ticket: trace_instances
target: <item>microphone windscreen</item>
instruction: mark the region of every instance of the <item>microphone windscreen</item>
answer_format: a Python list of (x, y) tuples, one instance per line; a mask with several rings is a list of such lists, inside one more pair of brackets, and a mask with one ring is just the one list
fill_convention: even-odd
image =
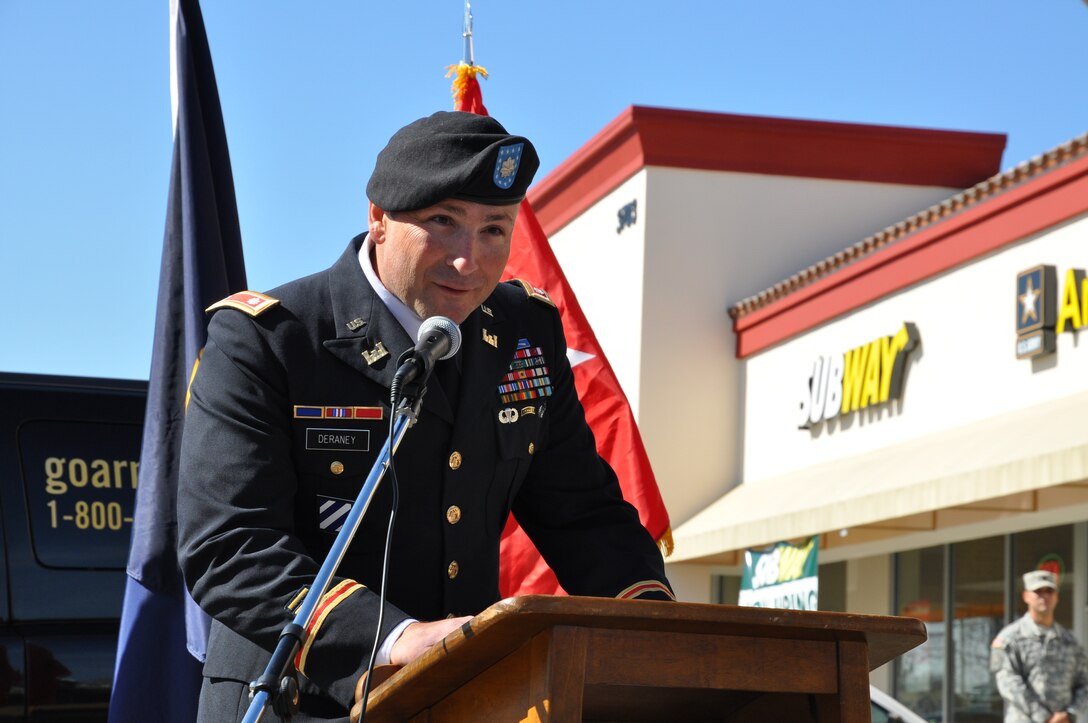
[(450, 346), (446, 353), (441, 356), (439, 360), (445, 360), (454, 356), (458, 351), (462, 342), (462, 336), (458, 325), (449, 318), (442, 316), (432, 316), (422, 322), (418, 334), (417, 341), (421, 341), (427, 336), (435, 332), (441, 333), (450, 339)]

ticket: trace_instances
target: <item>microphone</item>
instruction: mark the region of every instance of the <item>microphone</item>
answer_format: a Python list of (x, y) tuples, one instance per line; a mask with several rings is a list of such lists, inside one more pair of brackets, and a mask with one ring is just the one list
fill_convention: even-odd
[(454, 357), (461, 345), (462, 337), (458, 325), (449, 318), (442, 316), (432, 316), (425, 320), (420, 327), (415, 348), (405, 353), (401, 358), (391, 386), (394, 397), (403, 385), (419, 379), (421, 385), (425, 384), (431, 373), (436, 362)]

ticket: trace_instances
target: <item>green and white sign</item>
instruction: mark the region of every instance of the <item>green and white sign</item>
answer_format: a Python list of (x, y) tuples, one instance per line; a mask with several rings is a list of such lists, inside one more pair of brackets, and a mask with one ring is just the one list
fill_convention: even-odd
[(817, 540), (815, 536), (802, 546), (782, 542), (763, 550), (747, 550), (739, 595), (739, 605), (747, 606), (802, 610), (816, 610), (818, 597)]

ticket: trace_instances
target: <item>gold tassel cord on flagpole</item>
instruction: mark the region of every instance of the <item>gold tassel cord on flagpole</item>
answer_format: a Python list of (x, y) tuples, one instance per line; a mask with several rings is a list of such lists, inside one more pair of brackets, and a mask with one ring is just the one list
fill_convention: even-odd
[(457, 63), (459, 64), (447, 66), (447, 72), (445, 77), (455, 76), (452, 85), (452, 95), (455, 103), (460, 103), (466, 90), (469, 80), (474, 78), (478, 75), (484, 76), (485, 80), (488, 76), (487, 70), (481, 66), (468, 64), (464, 62)]

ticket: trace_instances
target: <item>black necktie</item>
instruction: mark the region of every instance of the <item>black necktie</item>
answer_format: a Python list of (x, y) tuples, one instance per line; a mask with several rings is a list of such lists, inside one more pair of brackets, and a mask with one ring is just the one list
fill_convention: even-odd
[(438, 361), (435, 366), (435, 375), (438, 379), (443, 391), (455, 413), (458, 405), (460, 380), (460, 354), (450, 359)]

